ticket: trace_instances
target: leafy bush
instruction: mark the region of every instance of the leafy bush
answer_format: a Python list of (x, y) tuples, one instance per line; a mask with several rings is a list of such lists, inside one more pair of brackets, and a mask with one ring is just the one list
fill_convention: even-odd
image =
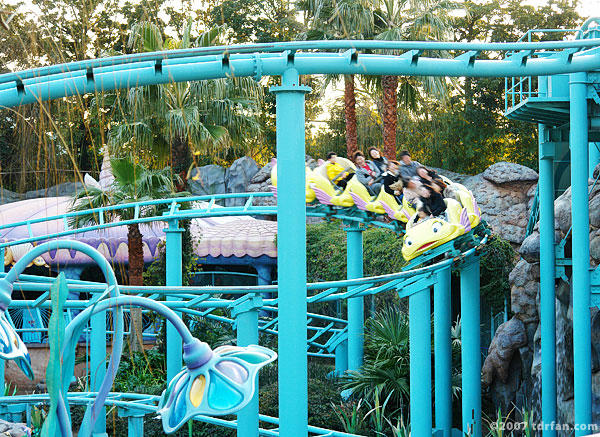
[(480, 270), (481, 278), (480, 287), (482, 296), (490, 306), (493, 314), (496, 314), (504, 309), (504, 298), (510, 294), (509, 274), (514, 267), (516, 258), (516, 253), (509, 242), (496, 235), (492, 235), (486, 245), (485, 251), (480, 262)]
[[(340, 221), (334, 221), (330, 223), (311, 224), (307, 226), (307, 276), (309, 282), (338, 280), (346, 278), (346, 232), (342, 229)], [(363, 233), (364, 276), (373, 276), (397, 272), (404, 266), (405, 262), (401, 255), (402, 237), (390, 230), (378, 228), (368, 228)]]
[[(367, 404), (380, 411), (381, 416), (378, 421), (380, 427), (384, 418), (386, 422), (392, 418), (407, 417), (408, 410), (410, 382), (410, 367), (409, 320), (408, 315), (392, 307), (387, 307), (366, 321), (364, 348), (364, 363), (359, 372), (348, 372), (342, 387), (352, 391), (352, 398), (365, 400)], [(455, 398), (459, 396), (460, 374), (460, 321), (457, 321), (452, 329), (453, 387)], [(383, 417), (384, 409), (379, 406), (386, 405), (387, 417)], [(387, 424), (393, 428), (393, 421)]]
[[(313, 359), (309, 359), (308, 366), (308, 421), (309, 425), (340, 431), (343, 431), (342, 425), (338, 420), (332, 403), (337, 404), (341, 399), (337, 380), (328, 379), (327, 375), (334, 367), (323, 364)], [(260, 413), (268, 416), (279, 417), (278, 400), (278, 367), (276, 362), (261, 370), (259, 377), (260, 389)]]
[(132, 354), (124, 354), (118, 368), (113, 390), (126, 393), (145, 393), (155, 395), (162, 393), (166, 386), (166, 359), (164, 354), (155, 349), (151, 349), (143, 352), (136, 352)]
[(359, 372), (351, 371), (346, 378), (343, 388), (352, 390), (353, 397), (374, 400), (376, 391), (380, 398), (386, 399), (389, 395), (392, 409), (402, 409), (407, 403), (409, 392), (409, 322), (406, 314), (389, 307), (382, 311), (378, 312), (375, 317), (367, 320), (365, 330), (364, 353), (364, 363)]

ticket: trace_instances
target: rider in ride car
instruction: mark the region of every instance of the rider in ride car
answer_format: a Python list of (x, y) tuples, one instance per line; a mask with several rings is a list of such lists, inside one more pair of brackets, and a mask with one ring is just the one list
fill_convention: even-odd
[(438, 173), (433, 170), (429, 169), (424, 166), (419, 166), (416, 171), (417, 177), (422, 184), (430, 187), (437, 192), (441, 194), (447, 186)]
[(397, 196), (397, 201), (401, 202), (401, 190), (393, 190), (392, 185), (396, 184), (400, 179), (398, 172), (399, 162), (394, 160), (389, 161), (387, 170), (382, 174), (383, 184), (384, 188), (387, 193), (393, 196)]
[(359, 182), (366, 186), (371, 195), (375, 195), (379, 193), (381, 186), (381, 173), (378, 167), (371, 161), (366, 161), (364, 155), (361, 151), (356, 151), (353, 156), (356, 167), (356, 175)]
[(342, 188), (346, 187), (348, 180), (354, 175), (349, 171), (352, 169), (344, 169), (337, 161), (337, 154), (334, 152), (328, 152), (327, 157), (328, 163), (326, 164), (327, 174), (330, 181), (336, 185)]
[(381, 173), (385, 172), (387, 170), (388, 162), (387, 158), (383, 157), (380, 152), (376, 147), (370, 147), (368, 150), (368, 154), (372, 161), (374, 165), (376, 165), (380, 172)]
[(421, 166), (421, 164), (415, 161), (412, 161), (410, 154), (407, 150), (403, 150), (400, 155), (401, 164), (400, 169), (400, 174), (404, 180), (408, 180), (416, 176), (417, 176), (417, 168)]
[(421, 204), (419, 211), (423, 211), (428, 215), (435, 217), (442, 215), (446, 209), (446, 205), (443, 198), (441, 194), (436, 191), (430, 186), (425, 185), (421, 185), (418, 190), (420, 195), (419, 199)]

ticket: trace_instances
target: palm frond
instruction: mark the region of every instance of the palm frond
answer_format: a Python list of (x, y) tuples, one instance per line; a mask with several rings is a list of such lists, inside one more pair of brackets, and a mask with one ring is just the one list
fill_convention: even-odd
[(163, 40), (161, 30), (154, 23), (143, 21), (144, 22), (137, 23), (132, 26), (130, 36), (127, 44), (129, 48), (132, 48), (139, 52), (151, 52), (163, 50)]

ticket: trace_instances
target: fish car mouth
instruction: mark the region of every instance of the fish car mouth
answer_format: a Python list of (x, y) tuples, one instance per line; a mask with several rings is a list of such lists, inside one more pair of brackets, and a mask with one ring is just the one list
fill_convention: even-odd
[(420, 247), (419, 247), (418, 251), (422, 250), (429, 247), (435, 243), (435, 240), (434, 242), (430, 242), (425, 244)]

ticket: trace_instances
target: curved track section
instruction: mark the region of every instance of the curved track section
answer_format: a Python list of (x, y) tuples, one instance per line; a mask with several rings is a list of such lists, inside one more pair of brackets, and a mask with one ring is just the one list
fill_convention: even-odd
[[(186, 220), (203, 217), (246, 215), (276, 215), (277, 206), (256, 206), (252, 204), (256, 198), (272, 197), (272, 193), (257, 193), (191, 197), (173, 200), (169, 199), (135, 203), (125, 206), (100, 208), (87, 211), (31, 220), (0, 227), (0, 236), (3, 229), (23, 226), (30, 230), (33, 224), (45, 221), (59, 220), (65, 223), (64, 231), (47, 235), (34, 235), (31, 231), (26, 239), (0, 242), (0, 249), (28, 242), (35, 243), (60, 239), (76, 238), (77, 234), (88, 231), (126, 225), (131, 222), (149, 223), (155, 221)], [(307, 284), (307, 305), (374, 295), (385, 292), (397, 292), (401, 298), (405, 298), (427, 286), (433, 284), (436, 271), (450, 267), (456, 268), (473, 256), (486, 241), (483, 235), (473, 238), (471, 233), (464, 252), (456, 249), (453, 240), (414, 260), (407, 266), (410, 270), (380, 276), (347, 280), (312, 283)], [(279, 325), (278, 304), (279, 286), (218, 287), (148, 287), (120, 286), (121, 293), (146, 296), (152, 299), (177, 298), (162, 302), (170, 308), (197, 317), (203, 317), (234, 326), (235, 318), (220, 315), (222, 309), (231, 309), (240, 304), (250, 296), (263, 296), (263, 307), (272, 317), (259, 319), (259, 330), (269, 335), (277, 335)], [(307, 354), (332, 358), (335, 347), (347, 338), (347, 320), (309, 312), (307, 326), (309, 334)], [(307, 216), (361, 223), (402, 232), (397, 222), (387, 223), (377, 220), (378, 215), (352, 208), (339, 208), (323, 205), (307, 206)], [(15, 285), (15, 291), (38, 291), (43, 293), (35, 302), (13, 301), (11, 308), (31, 308), (35, 312), (50, 307), (49, 291), (52, 278), (47, 278), (22, 275)], [(119, 222), (104, 222), (103, 218), (109, 210), (128, 208), (139, 211), (149, 204), (162, 204), (168, 207), (168, 212), (158, 216)], [(107, 291), (106, 285), (86, 281), (68, 280), (70, 293), (93, 293), (93, 302)], [(97, 217), (98, 224), (72, 229), (68, 224), (74, 216), (92, 213)], [(214, 208), (218, 201), (225, 198), (246, 198), (244, 206)], [(70, 299), (64, 307), (75, 310), (85, 308), (88, 303)], [(200, 208), (184, 209), (192, 202), (202, 202)], [(427, 262), (426, 267), (414, 267)], [(26, 328), (17, 331), (27, 332)]]
[[(401, 41), (346, 41), (292, 42), (213, 47), (129, 55), (64, 64), (0, 75), (0, 107), (6, 108), (75, 95), (108, 91), (139, 86), (222, 78), (234, 75), (238, 77), (252, 77), (257, 81), (264, 76), (279, 76), (292, 67), (301, 75), (316, 74), (353, 74), (476, 77), (513, 77), (561, 74), (600, 69), (600, 59), (597, 48), (600, 44), (599, 38), (583, 38), (572, 41), (500, 43), (468, 43)], [(463, 52), (454, 58), (434, 58), (422, 56), (423, 51), (448, 50)], [(481, 52), (505, 52), (505, 59), (499, 60), (478, 59)], [(381, 55), (358, 53), (367, 50), (384, 50), (402, 53), (397, 55)]]

